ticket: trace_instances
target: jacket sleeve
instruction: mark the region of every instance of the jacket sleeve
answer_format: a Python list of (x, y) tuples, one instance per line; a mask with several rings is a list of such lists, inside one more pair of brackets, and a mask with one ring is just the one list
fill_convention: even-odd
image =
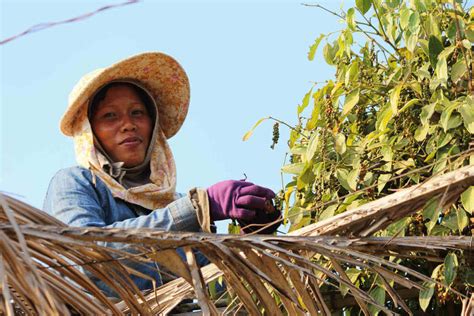
[[(78, 167), (60, 170), (51, 180), (45, 200), (43, 210), (70, 226), (128, 228), (154, 228), (167, 231), (201, 231), (195, 208), (188, 195), (182, 196), (164, 208), (155, 210), (149, 214), (136, 217), (128, 207), (118, 207), (105, 184), (97, 179), (96, 186), (92, 182), (92, 177), (89, 170)], [(154, 283), (158, 286), (162, 284), (160, 269), (155, 263), (138, 262), (125, 259), (122, 263), (148, 277), (146, 280), (130, 273), (131, 278), (140, 290), (151, 289)], [(86, 270), (82, 269), (106, 295), (116, 297), (117, 294)], [(121, 243), (99, 242), (99, 245), (133, 253), (138, 251), (129, 248), (127, 244)], [(110, 216), (109, 212), (125, 212), (122, 217), (133, 217), (126, 219), (108, 223)], [(198, 258), (200, 265), (208, 263), (207, 259), (199, 253)], [(178, 253), (183, 256), (182, 250), (178, 248)], [(114, 204), (118, 209), (110, 209)]]
[[(88, 226), (120, 228), (154, 228), (167, 231), (201, 231), (195, 208), (188, 195), (182, 196), (164, 208), (154, 210), (149, 214), (135, 217), (129, 208), (118, 208), (110, 193), (104, 183), (98, 179), (95, 186), (92, 182), (92, 178), (89, 170), (82, 168), (76, 167), (59, 171), (53, 178), (50, 183), (44, 204), (43, 210), (62, 221), (67, 225), (84, 227)], [(127, 218), (119, 221), (107, 222), (112, 216)], [(131, 212), (128, 214), (107, 214), (112, 212)]]

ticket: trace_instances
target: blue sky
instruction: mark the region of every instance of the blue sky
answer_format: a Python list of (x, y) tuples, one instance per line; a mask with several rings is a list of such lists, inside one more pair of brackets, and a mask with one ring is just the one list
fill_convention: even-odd
[[(224, 179), (241, 179), (245, 173), (250, 181), (269, 187), (276, 191), (282, 188), (280, 170), (285, 157), (288, 129), (281, 128), (281, 142), (271, 151), (272, 122), (264, 122), (247, 142), (242, 142), (242, 136), (259, 118), (271, 115), (294, 125), (296, 118), (296, 107), (313, 83), (331, 79), (335, 70), (324, 63), (320, 50), (313, 62), (307, 60), (308, 48), (320, 33), (328, 33), (343, 28), (337, 18), (316, 8), (303, 7), (300, 1), (156, 1), (146, 0), (135, 4), (108, 10), (82, 21), (57, 26), (19, 38), (0, 47), (1, 69), (0, 190), (15, 194), (28, 203), (40, 208), (50, 179), (58, 170), (75, 164), (72, 140), (59, 133), (59, 120), (66, 107), (69, 92), (82, 75), (96, 68), (107, 66), (123, 58), (145, 51), (162, 51), (176, 58), (188, 73), (191, 85), (191, 102), (188, 116), (180, 132), (170, 140), (178, 170), (178, 191), (183, 192), (194, 186), (206, 187)], [(19, 33), (35, 24), (64, 20), (122, 1), (20, 1), (1, 0), (1, 40)], [(337, 10), (341, 1), (317, 1), (322, 5)]]

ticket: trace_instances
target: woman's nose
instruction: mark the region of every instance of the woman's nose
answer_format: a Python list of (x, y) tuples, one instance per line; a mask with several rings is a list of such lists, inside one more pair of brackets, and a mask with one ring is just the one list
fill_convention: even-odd
[(133, 131), (137, 129), (137, 127), (135, 123), (132, 118), (128, 115), (125, 115), (123, 118), (122, 127), (122, 131)]

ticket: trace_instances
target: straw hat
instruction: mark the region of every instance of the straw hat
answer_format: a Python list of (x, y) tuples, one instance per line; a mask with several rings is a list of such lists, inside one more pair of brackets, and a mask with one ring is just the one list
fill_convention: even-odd
[(178, 62), (168, 55), (157, 52), (149, 52), (133, 56), (116, 63), (109, 67), (98, 69), (82, 77), (70, 93), (68, 107), (61, 120), (60, 129), (66, 136), (74, 136), (82, 127), (84, 122), (87, 118), (87, 109), (89, 100), (97, 90), (109, 82), (123, 79), (137, 81), (148, 90), (157, 104), (159, 116), (159, 123), (166, 137), (170, 138), (177, 133), (184, 121), (188, 111), (190, 96), (190, 90), (188, 77)]

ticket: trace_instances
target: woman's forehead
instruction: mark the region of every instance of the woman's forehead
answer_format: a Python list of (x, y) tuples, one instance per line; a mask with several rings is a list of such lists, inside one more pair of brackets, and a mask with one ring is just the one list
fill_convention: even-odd
[(136, 90), (131, 86), (123, 84), (119, 85), (118, 85), (110, 87), (106, 92), (105, 96), (104, 101), (112, 101), (119, 98), (124, 98), (135, 99), (139, 101), (140, 101), (140, 98)]

